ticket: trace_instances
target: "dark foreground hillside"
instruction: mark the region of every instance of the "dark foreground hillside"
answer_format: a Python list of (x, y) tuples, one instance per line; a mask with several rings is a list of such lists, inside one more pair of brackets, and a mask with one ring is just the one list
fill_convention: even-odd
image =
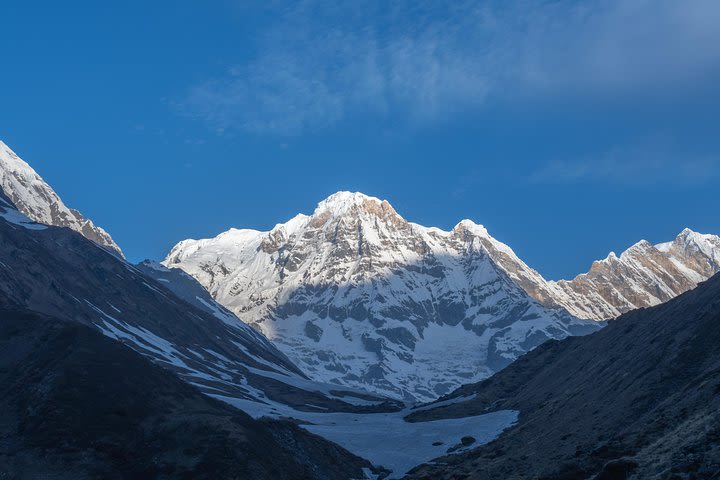
[(370, 464), (333, 445), (289, 423), (255, 421), (240, 411), (211, 399), (130, 349), (86, 326), (23, 312), (0, 308), (0, 479), (154, 479), (159, 478), (214, 479), (339, 479), (362, 478), (362, 469)]
[(447, 458), (435, 465), (417, 468), (410, 477), (418, 479), (720, 479), (720, 276), (716, 275), (695, 289), (663, 305), (626, 314), (601, 331), (589, 336), (548, 342), (484, 382), (463, 387), (451, 395), (455, 397), (470, 396), (470, 400), (416, 414), (411, 419), (457, 417), (502, 409), (520, 410), (519, 423), (495, 441), (461, 456)]

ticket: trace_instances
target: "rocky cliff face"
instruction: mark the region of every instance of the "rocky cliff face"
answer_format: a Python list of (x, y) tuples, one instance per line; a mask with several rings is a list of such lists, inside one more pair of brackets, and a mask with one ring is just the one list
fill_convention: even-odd
[(612, 319), (623, 313), (639, 308), (653, 306), (663, 303), (695, 287), (699, 283), (709, 278), (720, 270), (720, 236), (700, 234), (685, 228), (672, 242), (653, 245), (643, 239), (618, 256), (613, 252), (605, 259), (594, 262), (589, 271), (572, 280), (548, 281), (516, 257), (501, 254), (494, 256), (510, 277), (536, 299), (546, 306), (565, 309), (578, 318), (598, 320)]
[(25, 162), (0, 140), (0, 187), (20, 212), (36, 222), (56, 226), (69, 228), (76, 231), (92, 241), (122, 256), (121, 249), (106, 231), (95, 225), (78, 211), (68, 208), (50, 186)]
[(248, 230), (230, 230), (213, 239), (183, 241), (172, 250), (163, 264), (185, 270), (209, 290), (216, 300), (258, 328), (314, 379), (363, 388), (405, 399), (431, 400), (459, 385), (484, 378), (546, 340), (591, 332), (599, 328), (597, 323), (580, 321), (563, 310), (544, 307), (517, 285), (507, 273), (499, 257), (517, 258), (509, 247), (491, 238), (483, 227), (465, 219), (451, 231), (428, 228), (406, 221), (385, 201), (355, 193), (340, 192), (320, 203), (312, 216), (300, 215), (268, 232)]
[(584, 318), (613, 318), (623, 313), (642, 307), (654, 306), (667, 301), (697, 286), (699, 282), (706, 280), (720, 270), (720, 236), (704, 235), (685, 229), (671, 242), (653, 245), (646, 241), (640, 241), (618, 256), (612, 253), (605, 259), (594, 263), (588, 273), (581, 275), (570, 281), (561, 281), (554, 284), (564, 295), (556, 297), (558, 303), (577, 316)]

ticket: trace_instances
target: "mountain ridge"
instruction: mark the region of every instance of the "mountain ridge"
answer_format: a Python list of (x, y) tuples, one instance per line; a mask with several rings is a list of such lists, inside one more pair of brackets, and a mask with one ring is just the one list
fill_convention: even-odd
[[(605, 259), (594, 261), (589, 271), (570, 280), (562, 280), (549, 283), (565, 292), (570, 299), (575, 295), (596, 294), (592, 307), (557, 302), (572, 313), (582, 318), (613, 318), (636, 308), (655, 306), (691, 289), (720, 271), (720, 236), (701, 234), (686, 228), (671, 241), (653, 245), (646, 240), (639, 241), (622, 252), (619, 256), (612, 251)], [(632, 279), (633, 285), (627, 279)]]
[(30, 165), (20, 158), (13, 150), (0, 140), (0, 187), (22, 214), (39, 223), (69, 228), (78, 232), (87, 238), (123, 257), (122, 250), (105, 230), (97, 226), (89, 219), (85, 217), (78, 211), (67, 207), (50, 185), (45, 182)]
[[(613, 251), (604, 259), (594, 261), (587, 272), (579, 274), (572, 279), (548, 280), (518, 257), (508, 245), (493, 238), (484, 226), (469, 219), (463, 219), (450, 230), (423, 226), (412, 221), (407, 224), (442, 236), (465, 228), (479, 238), (500, 268), (537, 301), (549, 308), (563, 308), (577, 318), (602, 321), (612, 319), (634, 308), (656, 305), (690, 289), (720, 270), (720, 236), (698, 233), (686, 228), (672, 241), (652, 245), (644, 239), (629, 247), (618, 256)], [(326, 215), (341, 216), (350, 210), (374, 205), (377, 213), (400, 217), (389, 202), (357, 192), (337, 192), (319, 203), (311, 215), (299, 214), (284, 224), (278, 224), (269, 231), (232, 228), (214, 237), (218, 239), (227, 236), (259, 237), (269, 235), (275, 238), (286, 238), (312, 217), (324, 222)], [(628, 270), (624, 260), (633, 257), (642, 246), (647, 253), (650, 245), (654, 248), (655, 261), (644, 265), (636, 275), (642, 277), (643, 284), (630, 286), (616, 272), (611, 279), (603, 274), (619, 267)], [(186, 246), (200, 247), (213, 239), (187, 239), (176, 244), (165, 259), (173, 257), (173, 252)]]

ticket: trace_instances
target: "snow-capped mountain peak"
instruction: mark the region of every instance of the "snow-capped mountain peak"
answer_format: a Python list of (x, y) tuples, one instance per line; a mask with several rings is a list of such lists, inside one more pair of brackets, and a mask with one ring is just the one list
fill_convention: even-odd
[(453, 229), (453, 232), (459, 232), (465, 230), (473, 235), (485, 238), (491, 238), (486, 228), (482, 225), (476, 223), (469, 219), (464, 219), (459, 222), (456, 225)]
[[(668, 245), (668, 252), (674, 247), (686, 250), (694, 248), (700, 251), (713, 261), (720, 264), (720, 252), (718, 252), (718, 236), (709, 234), (702, 234), (686, 228), (676, 237), (676, 239)], [(660, 246), (667, 245), (662, 243)]]
[(448, 232), (411, 223), (400, 216), (388, 202), (358, 193), (340, 192), (319, 203), (312, 216), (299, 215), (267, 232), (231, 230), (213, 239), (185, 241), (174, 247), (163, 264), (184, 269), (206, 287), (213, 297), (244, 320), (256, 326), (315, 380), (362, 388), (397, 397), (420, 400), (432, 399), (463, 383), (485, 377), (548, 338), (557, 338), (597, 330), (597, 324), (579, 321), (563, 311), (542, 307), (510, 279), (499, 263), (517, 258), (510, 248), (490, 237), (485, 228), (467, 220)]
[(386, 202), (374, 197), (358, 192), (341, 191), (331, 195), (327, 198), (318, 204), (313, 216), (321, 215), (326, 212), (330, 213), (334, 216), (339, 216), (343, 215), (353, 208), (362, 207), (368, 207), (371, 211), (384, 203), (390, 205)]
[(508, 275), (530, 295), (544, 305), (553, 308), (563, 308), (578, 318), (597, 320), (612, 319), (629, 310), (656, 305), (685, 292), (720, 271), (720, 236), (701, 234), (685, 228), (673, 241), (654, 245), (646, 240), (641, 240), (619, 254), (611, 251), (604, 259), (594, 261), (588, 271), (570, 280), (548, 281), (518, 258), (509, 247), (491, 238), (485, 242), (489, 250), (495, 249), (493, 259)]
[(0, 140), (0, 187), (17, 208), (22, 213), (34, 221), (44, 224), (70, 228), (98, 244), (109, 249), (122, 256), (121, 250), (108, 233), (83, 216), (80, 212), (67, 207), (56, 193), (35, 171), (29, 164), (24, 161), (4, 143)]

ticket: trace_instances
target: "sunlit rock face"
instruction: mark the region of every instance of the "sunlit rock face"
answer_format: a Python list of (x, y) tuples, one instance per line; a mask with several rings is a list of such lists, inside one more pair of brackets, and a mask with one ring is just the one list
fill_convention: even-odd
[(630, 310), (658, 305), (696, 287), (698, 283), (708, 279), (720, 270), (720, 236), (700, 234), (685, 228), (673, 241), (654, 245), (644, 240), (637, 243), (618, 256), (611, 252), (606, 259), (595, 261), (588, 272), (568, 281), (548, 282), (522, 263), (509, 264), (508, 274), (540, 302), (549, 307), (562, 307), (578, 318), (599, 320), (612, 319)]

